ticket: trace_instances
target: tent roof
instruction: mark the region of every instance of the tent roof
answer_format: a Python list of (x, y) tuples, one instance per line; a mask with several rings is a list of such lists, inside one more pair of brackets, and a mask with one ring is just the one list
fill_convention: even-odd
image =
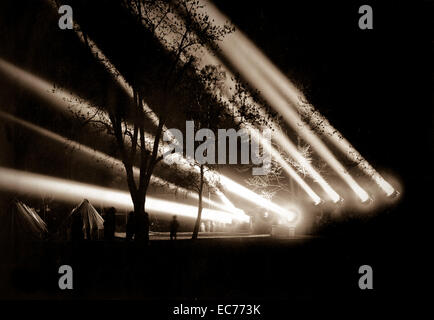
[(103, 229), (104, 227), (104, 220), (101, 216), (97, 211), (87, 199), (84, 199), (77, 207), (73, 209), (69, 217), (70, 218), (77, 214), (81, 214), (85, 226), (89, 225), (92, 228), (96, 227), (99, 229)]
[(1, 216), (1, 226), (0, 226), (2, 235), (6, 238), (16, 237), (25, 238), (42, 239), (47, 232), (47, 228), (45, 223), (35, 211), (23, 203), (19, 201), (15, 201), (13, 206), (11, 210), (8, 210), (5, 214)]

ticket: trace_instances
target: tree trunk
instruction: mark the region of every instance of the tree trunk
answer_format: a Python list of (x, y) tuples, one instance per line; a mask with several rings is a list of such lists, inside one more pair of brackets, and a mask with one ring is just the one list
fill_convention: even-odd
[(204, 165), (201, 165), (200, 168), (200, 177), (199, 194), (198, 213), (193, 232), (192, 239), (197, 239), (199, 230), (200, 229), (202, 210), (202, 206), (203, 208), (202, 201), (203, 188), (204, 180)]
[(134, 204), (135, 222), (136, 222), (135, 231), (135, 241), (147, 243), (149, 240), (149, 219), (148, 214), (144, 211), (145, 205), (145, 198), (142, 196), (138, 196), (135, 200), (133, 200)]

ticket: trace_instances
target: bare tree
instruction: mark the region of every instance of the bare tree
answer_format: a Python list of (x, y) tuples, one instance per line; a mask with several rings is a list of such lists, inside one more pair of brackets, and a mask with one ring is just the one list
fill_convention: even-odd
[[(212, 21), (206, 14), (199, 12), (200, 5), (197, 1), (189, 0), (166, 1), (162, 0), (121, 0), (122, 6), (129, 13), (131, 17), (139, 22), (150, 36), (149, 51), (153, 50), (154, 61), (164, 61), (156, 64), (143, 62), (147, 70), (141, 70), (128, 80), (133, 92), (133, 103), (129, 104), (112, 103), (118, 97), (114, 96), (106, 97), (107, 104), (102, 112), (82, 115), (85, 121), (98, 126), (114, 136), (119, 154), (124, 167), (128, 186), (134, 206), (134, 210), (136, 217), (137, 231), (135, 239), (139, 241), (147, 241), (149, 237), (149, 218), (145, 210), (146, 196), (155, 167), (163, 157), (160, 150), (164, 128), (171, 110), (179, 104), (179, 96), (184, 94), (185, 83), (191, 80), (191, 74), (200, 74), (197, 60), (198, 52), (208, 44), (222, 39), (232, 28), (226, 25), (221, 27), (213, 25)], [(181, 18), (175, 13), (182, 7), (183, 13)], [(138, 178), (135, 177), (134, 166), (139, 168)], [(149, 117), (154, 122), (150, 126)], [(90, 46), (89, 41), (84, 41)], [(151, 53), (147, 52), (148, 58)]]
[[(283, 192), (296, 198), (298, 190), (293, 179), (286, 174), (279, 162), (272, 158), (270, 169), (266, 176), (255, 176), (245, 180), (247, 184), (255, 191), (260, 193), (265, 198), (270, 200), (279, 193)], [(274, 143), (273, 146), (281, 156), (285, 162), (286, 162), (291, 166), (305, 179), (308, 175), (306, 168), (287, 154), (282, 147)], [(298, 151), (308, 163), (312, 163), (314, 160), (313, 151), (310, 145), (304, 144), (298, 137), (297, 146)], [(320, 173), (324, 173), (325, 163), (320, 160), (317, 166), (317, 171)]]
[[(210, 143), (215, 143), (218, 129), (225, 125), (234, 121), (233, 114), (229, 113), (227, 103), (223, 98), (222, 94), (225, 90), (225, 82), (226, 74), (219, 66), (207, 65), (201, 69), (198, 75), (203, 87), (192, 86), (188, 89), (191, 95), (190, 103), (184, 104), (184, 110), (187, 120), (194, 120), (195, 131), (205, 128), (213, 133), (215, 139)], [(211, 173), (219, 168), (217, 164), (205, 163), (196, 159), (190, 159), (193, 169), (187, 180), (189, 184), (188, 187), (198, 193), (198, 212), (192, 236), (192, 239), (197, 239), (198, 233), (200, 228), (203, 208), (203, 198), (204, 188), (208, 188), (208, 192), (214, 193), (219, 183), (217, 175)], [(207, 158), (206, 150), (203, 156)], [(196, 145), (200, 144), (196, 140)], [(198, 174), (193, 173), (198, 171)]]
[[(270, 119), (269, 117), (260, 117), (257, 109), (251, 108), (246, 101), (254, 101), (255, 97), (252, 96), (243, 82), (239, 79), (235, 80), (235, 87), (230, 90), (227, 86), (227, 75), (221, 66), (207, 65), (200, 70), (197, 76), (203, 86), (199, 87), (191, 83), (186, 86), (189, 96), (188, 102), (183, 105), (186, 119), (194, 121), (194, 131), (196, 132), (201, 129), (206, 129), (212, 137), (207, 137), (206, 140), (213, 139), (212, 144), (216, 144), (218, 135), (218, 129), (227, 128), (240, 129), (242, 123), (248, 122), (254, 125), (266, 124)], [(198, 212), (192, 236), (193, 240), (197, 238), (200, 227), (203, 207), (203, 194), (206, 189), (211, 193), (221, 188), (218, 173), (220, 166), (214, 157), (207, 154), (208, 150), (207, 147), (203, 153), (203, 157), (207, 159), (206, 163), (195, 158), (190, 160), (191, 170), (184, 174), (178, 183), (188, 189), (198, 193)], [(195, 141), (195, 150), (203, 142)], [(208, 160), (213, 160), (211, 164)]]

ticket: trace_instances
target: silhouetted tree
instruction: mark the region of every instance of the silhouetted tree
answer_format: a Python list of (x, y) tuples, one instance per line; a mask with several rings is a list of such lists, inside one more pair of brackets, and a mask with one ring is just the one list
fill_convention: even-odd
[[(199, 11), (201, 5), (195, 0), (166, 1), (162, 0), (121, 0), (121, 6), (130, 16), (132, 20), (144, 27), (149, 42), (142, 61), (137, 61), (137, 71), (125, 79), (132, 91), (133, 103), (118, 103), (115, 93), (105, 98), (104, 114), (85, 114), (86, 122), (97, 124), (115, 137), (117, 147), (125, 169), (128, 186), (134, 206), (136, 228), (135, 241), (147, 241), (149, 237), (149, 218), (145, 212), (146, 196), (155, 167), (163, 157), (160, 148), (163, 133), (171, 110), (179, 104), (178, 96), (183, 94), (183, 83), (189, 82), (189, 74), (198, 74), (200, 79), (198, 54), (206, 45), (220, 40), (233, 29), (229, 25), (215, 26), (207, 15)], [(87, 37), (87, 33), (83, 31), (86, 44), (92, 49), (92, 44)], [(117, 77), (122, 77), (117, 70), (109, 70)], [(141, 33), (138, 33), (137, 44), (142, 43)], [(107, 68), (114, 68), (106, 61), (102, 61)], [(139, 169), (138, 178), (135, 172), (135, 166)], [(150, 126), (149, 118), (154, 123)], [(183, 11), (181, 15), (175, 13)]]

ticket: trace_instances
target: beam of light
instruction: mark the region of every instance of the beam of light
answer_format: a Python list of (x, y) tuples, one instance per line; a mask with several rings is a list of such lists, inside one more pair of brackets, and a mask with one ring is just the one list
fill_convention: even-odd
[[(91, 52), (98, 61), (103, 64), (105, 68), (119, 84), (132, 99), (134, 95), (132, 87), (130, 86), (122, 75), (99, 48), (93, 40), (84, 36), (79, 25), (74, 22), (74, 30), (81, 42), (88, 46), (90, 48)], [(310, 196), (317, 205), (321, 200), (316, 194), (283, 159), (281, 155), (272, 147), (273, 155), (282, 166)], [(157, 116), (148, 105), (144, 102), (145, 114), (153, 121), (154, 125), (158, 125), (159, 120)], [(221, 191), (217, 189), (217, 195), (224, 203), (233, 209), (236, 208), (230, 201)], [(226, 177), (219, 175), (224, 180), (226, 178), (232, 181), (231, 186), (242, 187), (242, 186)], [(189, 164), (187, 160), (185, 161), (179, 161), (184, 167), (186, 170)], [(295, 148), (295, 152), (299, 155), (295, 158), (299, 160), (301, 156)], [(167, 132), (171, 135), (165, 126), (163, 128), (163, 132)], [(323, 180), (321, 177), (316, 181), (320, 181), (321, 186)], [(260, 133), (254, 136), (261, 138)], [(309, 163), (308, 169), (313, 170)], [(51, 4), (56, 8), (55, 2)], [(262, 142), (262, 146), (268, 145)], [(173, 134), (170, 139), (174, 139)], [(332, 199), (334, 200), (334, 195), (332, 195)], [(254, 194), (258, 197), (261, 196)], [(314, 175), (315, 177), (320, 175)]]
[[(245, 57), (250, 58), (252, 65), (259, 69), (270, 82), (301, 112), (306, 112), (303, 108), (300, 97), (304, 97), (303, 95), (277, 67), (240, 31), (236, 31), (233, 35), (233, 39), (225, 40), (231, 43), (227, 46), (235, 45), (244, 52)], [(322, 132), (325, 137), (351, 160), (359, 165), (358, 166), (366, 175), (370, 176), (385, 193), (390, 196), (396, 191), (363, 157), (350, 143), (347, 139), (330, 124), (329, 121), (316, 110), (312, 108), (309, 112), (311, 119), (310, 123), (317, 124), (321, 124)], [(221, 20), (225, 18), (217, 9), (207, 2), (207, 6), (212, 9), (212, 13)]]
[[(52, 103), (63, 112), (65, 112), (71, 108), (75, 111), (82, 112), (84, 107), (91, 108), (90, 105), (81, 103), (70, 107), (70, 101), (77, 101), (77, 97), (62, 90), (55, 90), (53, 93), (53, 87), (48, 82), (21, 69), (0, 58), (0, 70), (12, 79), (18, 82), (27, 88), (36, 93), (44, 99)], [(241, 185), (222, 175), (219, 175), (221, 181), (230, 181), (227, 186), (228, 190), (237, 195), (249, 201), (253, 201), (255, 204), (255, 199), (260, 199), (265, 200), (259, 195), (245, 188)], [(270, 204), (270, 207), (275, 207), (273, 210), (280, 214), (287, 211), (286, 210), (275, 205), (266, 199), (266, 204)], [(243, 188), (251, 192), (250, 196), (236, 192)], [(284, 213), (288, 216), (294, 216), (290, 213)]]
[(266, 142), (262, 135), (260, 134), (258, 130), (250, 126), (247, 127), (251, 133), (253, 138), (258, 140), (262, 145), (264, 151), (270, 153), (271, 155), (281, 166), (301, 187), (311, 198), (317, 206), (321, 201), (321, 199), (311, 188), (297, 173), (283, 158), (281, 154), (274, 148)]
[[(82, 32), (80, 26), (76, 23), (74, 23), (74, 30), (81, 42), (85, 44), (87, 43), (92, 53), (97, 60), (104, 65), (106, 69), (118, 83), (131, 99), (134, 99), (134, 92), (131, 86), (127, 82), (123, 76), (104, 54), (99, 48), (93, 40), (87, 36), (85, 37)], [(159, 118), (147, 104), (143, 103), (144, 114), (150, 119), (155, 126), (158, 126), (159, 122)], [(163, 128), (163, 132), (167, 131), (167, 127), (165, 125)], [(175, 139), (172, 135), (170, 139)], [(171, 135), (170, 130), (168, 135)]]
[[(0, 72), (7, 76), (11, 81), (15, 81), (37, 95), (45, 101), (48, 101), (52, 105), (62, 112), (69, 115), (68, 111), (75, 113), (82, 113), (95, 115), (98, 120), (105, 121), (104, 114), (98, 113), (91, 104), (83, 100), (81, 100), (73, 94), (60, 89), (54, 89), (54, 86), (47, 81), (28, 72), (0, 58)], [(58, 141), (66, 139), (67, 143), (72, 143), (72, 142), (63, 137), (58, 137), (53, 133), (41, 128), (38, 129), (40, 133), (44, 132), (44, 135)], [(152, 135), (147, 134), (146, 140), (148, 141), (152, 140)], [(27, 128), (34, 129), (37, 127), (28, 123)], [(76, 146), (81, 150), (85, 150), (84, 146)], [(198, 199), (197, 195), (192, 194), (193, 198)], [(99, 158), (108, 158), (101, 154)], [(128, 89), (128, 85), (124, 82), (124, 86)], [(93, 153), (95, 155), (95, 150), (89, 148)], [(146, 112), (147, 115), (153, 114), (150, 112)], [(154, 176), (154, 180), (159, 179)], [(116, 163), (120, 163), (118, 159)]]
[[(133, 99), (134, 93), (132, 87), (130, 86), (122, 75), (99, 48), (93, 40), (89, 36), (85, 36), (81, 30), (80, 26), (75, 20), (73, 23), (73, 29), (80, 41), (87, 47), (89, 47), (92, 54), (105, 68), (118, 83), (125, 92)], [(158, 117), (148, 105), (144, 102), (143, 107), (145, 115), (152, 121), (155, 126), (158, 126), (159, 121)], [(49, 0), (49, 4), (57, 11), (58, 7), (55, 1)], [(167, 129), (162, 129), (165, 131)]]
[[(337, 203), (341, 198), (337, 193), (313, 167), (299, 151), (295, 145), (282, 131), (277, 125), (272, 122), (270, 125), (273, 131), (273, 137), (279, 145), (287, 151), (306, 171), (322, 188), (329, 196), (333, 202)], [(263, 143), (264, 140), (261, 134), (258, 135), (258, 131), (250, 125), (246, 124), (241, 125), (246, 128), (252, 133), (252, 137), (259, 139), (259, 143), (266, 147), (268, 151), (276, 161), (280, 164), (287, 174), (291, 176), (313, 200), (317, 205), (322, 201), (317, 194), (307, 185), (274, 147)], [(213, 56), (206, 50), (203, 55), (204, 63), (208, 64), (220, 65), (228, 76), (226, 80), (228, 88), (232, 88), (235, 86), (232, 79), (235, 77), (232, 74), (217, 57)], [(252, 100), (249, 103), (255, 106), (261, 116), (265, 118), (267, 117), (264, 109)], [(224, 101), (229, 105), (229, 100), (225, 96)]]
[[(70, 101), (77, 101), (77, 97), (62, 90), (55, 90), (53, 93), (53, 87), (48, 82), (25, 71), (11, 64), (0, 58), (0, 71), (2, 71), (13, 80), (17, 81), (22, 85), (29, 89), (33, 92), (37, 93), (40, 97), (58, 107), (61, 111), (66, 112), (70, 107)], [(292, 213), (286, 212), (286, 210), (277, 206), (271, 202), (262, 198), (262, 197), (238, 184), (227, 177), (220, 175), (220, 180), (226, 184), (229, 191), (249, 201), (257, 202), (261, 203), (262, 206), (267, 205), (274, 211), (280, 214), (284, 213), (288, 218), (295, 215)], [(82, 112), (85, 107), (91, 108), (89, 107), (91, 106), (81, 103), (72, 107), (76, 111)], [(249, 191), (249, 193), (238, 193), (240, 189)]]
[[(273, 131), (273, 137), (280, 146), (291, 155), (293, 159), (299, 163), (306, 171), (321, 187), (327, 194), (333, 202), (337, 203), (341, 198), (337, 192), (333, 189), (298, 150), (296, 146), (282, 131), (273, 121), (270, 121), (270, 125)], [(253, 126), (244, 123), (240, 125), (247, 128), (251, 133), (253, 138), (258, 138), (260, 143), (267, 148), (268, 152), (272, 155), (275, 160), (280, 164), (287, 174), (291, 176), (313, 200), (315, 204), (319, 204), (321, 200), (317, 194), (307, 185), (274, 147), (267, 144), (263, 143), (264, 139)], [(209, 64), (222, 66), (222, 68), (228, 76), (225, 80), (228, 88), (235, 88), (234, 76), (226, 66), (216, 57), (211, 54), (208, 50), (204, 50), (202, 57), (204, 65)], [(265, 110), (250, 98), (249, 103), (255, 107), (261, 117), (267, 118)], [(231, 105), (226, 95), (223, 98), (227, 106)], [(235, 110), (234, 110), (238, 117), (242, 116)]]
[[(0, 167), (0, 189), (10, 192), (15, 192), (40, 197), (41, 191), (48, 196), (71, 203), (75, 203), (85, 198), (93, 202), (106, 206), (114, 206), (126, 210), (133, 210), (133, 205), (130, 194), (128, 192), (106, 188), (53, 177)], [(191, 218), (197, 218), (197, 207), (164, 200), (148, 196), (146, 202), (147, 211), (155, 214), (172, 215), (176, 215)], [(249, 218), (236, 216), (228, 212), (203, 208), (202, 216), (204, 220), (210, 220), (225, 223), (230, 223), (234, 220), (246, 222)]]
[[(106, 166), (114, 169), (120, 173), (123, 173), (123, 163), (119, 160), (104, 153), (93, 149), (87, 146), (66, 138), (58, 134), (6, 113), (0, 110), (0, 117), (9, 121), (17, 124), (40, 135), (62, 144), (66, 147), (70, 148), (91, 159), (96, 162), (104, 163)], [(163, 186), (172, 191), (177, 191), (182, 193), (195, 200), (198, 200), (198, 194), (169, 182), (162, 179), (156, 176), (151, 176), (151, 183), (155, 185)], [(228, 207), (226, 202), (226, 206), (210, 200), (206, 198), (202, 198), (204, 202), (214, 207), (239, 215), (242, 210), (236, 208), (232, 205)], [(140, 172), (137, 167), (133, 167), (133, 171), (136, 178), (138, 178)]]
[[(252, 136), (267, 149), (267, 152), (271, 152), (272, 156), (280, 163), (283, 168), (301, 187), (311, 197), (315, 204), (320, 204), (321, 199), (282, 157), (280, 153), (271, 146), (264, 142), (262, 135), (258, 133), (256, 129), (249, 127), (249, 132), (254, 133)], [(86, 42), (87, 39), (93, 55), (97, 58), (102, 57), (101, 61), (104, 65), (112, 74), (118, 80), (120, 84), (131, 97), (132, 95), (132, 90), (125, 80), (97, 46), (94, 42), (84, 37), (78, 26), (75, 30), (82, 42)], [(309, 164), (307, 167), (309, 171), (313, 171), (316, 181), (319, 181), (320, 185), (326, 184), (329, 187), (324, 189), (329, 193), (330, 188), (324, 180)], [(223, 202), (230, 202), (228, 198), (225, 198), (223, 192), (217, 192), (218, 195)], [(330, 194), (333, 201), (337, 202), (340, 197), (334, 191)], [(158, 124), (158, 119), (154, 113), (150, 112), (151, 120)], [(171, 14), (172, 18), (177, 20), (181, 25), (182, 23), (176, 13), (172, 12)], [(304, 158), (300, 155), (295, 147), (289, 151), (297, 153), (296, 159)], [(170, 48), (166, 45), (170, 42), (163, 42), (160, 43), (170, 50)], [(163, 127), (163, 131), (167, 131), (167, 127)], [(175, 139), (172, 135), (171, 140)], [(307, 161), (302, 162), (307, 164)]]
[[(307, 172), (323, 189), (330, 197), (336, 204), (341, 198), (330, 186), (297, 149), (293, 142), (287, 137), (283, 133), (274, 123), (270, 123), (275, 138), (279, 145), (283, 147)], [(286, 173), (293, 178), (310, 197), (317, 206), (322, 200), (303, 179), (298, 174), (288, 163), (277, 149), (267, 143), (263, 136), (259, 132), (258, 130), (251, 125), (243, 122), (240, 126), (248, 129), (253, 139), (256, 139), (257, 142), (261, 144), (266, 152), (270, 153), (273, 158), (278, 162)], [(266, 117), (264, 109), (257, 106), (262, 117)]]
[[(92, 53), (98, 61), (100, 61), (111, 74), (130, 97), (133, 98), (133, 90), (116, 68), (98, 47), (89, 37), (85, 38), (78, 25), (74, 29), (77, 35), (83, 43), (88, 43)], [(217, 189), (217, 196), (230, 208), (239, 210), (234, 205), (221, 191)], [(154, 112), (145, 104), (145, 114), (152, 120), (155, 125), (158, 125), (158, 118)], [(303, 189), (310, 189), (309, 193), (314, 199), (315, 203), (319, 203), (320, 201), (319, 197), (307, 185), (300, 177), (297, 181), (302, 183)], [(191, 169), (191, 165), (189, 161), (183, 157), (179, 156), (177, 161), (184, 170), (188, 170)], [(237, 183), (222, 175), (218, 174), (220, 180), (229, 179), (231, 182), (231, 187), (243, 187)], [(170, 133), (164, 125), (163, 131)], [(298, 176), (298, 175), (290, 168), (294, 175)], [(285, 168), (289, 167), (285, 161)], [(260, 197), (259, 195), (255, 194), (255, 198)], [(197, 173), (199, 169), (195, 167)], [(261, 137), (261, 134), (256, 136)], [(292, 214), (288, 215), (292, 217)], [(171, 138), (174, 139), (173, 135)], [(243, 214), (245, 213), (241, 210)], [(279, 156), (281, 158), (280, 153)]]
[(295, 212), (286, 209), (266, 199), (245, 187), (237, 183), (231, 179), (225, 176), (221, 175), (220, 179), (223, 185), (232, 193), (238, 196), (243, 195), (243, 198), (256, 205), (265, 208), (278, 214), (284, 217), (290, 221), (295, 220), (297, 216)]
[[(285, 149), (320, 186), (327, 194), (333, 202), (337, 203), (341, 198), (336, 192), (314, 168), (298, 150), (292, 141), (273, 123), (271, 123), (278, 144)], [(277, 150), (273, 147), (263, 143), (264, 140), (262, 136), (257, 134), (257, 130), (250, 125), (241, 124), (242, 126), (247, 128), (255, 139), (260, 143), (265, 146), (274, 159), (280, 164), (285, 172), (294, 179), (311, 198), (315, 204), (319, 204), (321, 199), (287, 162)], [(201, 68), (209, 64), (220, 66), (229, 77), (225, 79), (226, 85), (230, 92), (235, 86), (234, 77), (225, 65), (216, 57), (210, 53), (209, 49), (204, 48), (197, 57), (197, 62)], [(249, 103), (255, 106), (262, 117), (266, 118), (267, 116), (264, 109), (250, 99)], [(226, 103), (229, 110), (231, 104), (226, 94), (222, 98)], [(183, 23), (177, 14), (172, 13), (172, 17), (178, 21), (181, 25)], [(161, 42), (169, 49), (167, 43)], [(206, 10), (203, 14), (207, 15)]]
[[(23, 70), (0, 58), (0, 72), (3, 71), (3, 73), (11, 79), (16, 81), (49, 102), (61, 111), (67, 113), (70, 108), (70, 101), (77, 101), (78, 98), (72, 94), (67, 93), (61, 90), (53, 90), (52, 86), (46, 81), (28, 72)], [(82, 101), (78, 104), (73, 106), (72, 109), (75, 112), (81, 112), (90, 113), (94, 112), (93, 107), (88, 103)], [(191, 165), (187, 159), (181, 157), (179, 160), (180, 166), (186, 170), (191, 169)], [(38, 132), (51, 133), (45, 136), (53, 138), (55, 134), (51, 132), (45, 132), (43, 129)], [(67, 144), (71, 142), (62, 136), (60, 140), (66, 140)], [(30, 128), (35, 128), (34, 124), (27, 127)], [(95, 154), (93, 149), (89, 148), (92, 152), (92, 154)], [(101, 154), (102, 158), (106, 158), (105, 155)], [(99, 118), (105, 115), (99, 114)], [(84, 146), (80, 149), (85, 150)], [(59, 141), (59, 137), (55, 138)]]
[(13, 82), (15, 82), (27, 89), (36, 94), (45, 101), (49, 102), (53, 106), (63, 113), (67, 113), (68, 111), (76, 113), (81, 113), (84, 106), (87, 106), (86, 111), (91, 112), (94, 110), (89, 103), (82, 101), (75, 95), (59, 88), (55, 88), (55, 85), (18, 67), (1, 58), (0, 59), (0, 72)]
[[(104, 65), (106, 69), (124, 90), (131, 99), (135, 98), (134, 97), (134, 93), (132, 87), (130, 86), (122, 75), (99, 48), (94, 41), (87, 36), (86, 39), (81, 30), (78, 24), (74, 23), (74, 30), (77, 35), (82, 43), (87, 44), (97, 61), (98, 61)], [(158, 117), (148, 105), (145, 102), (143, 105), (146, 116), (152, 121), (154, 125), (158, 126), (159, 121)], [(228, 198), (217, 188), (217, 196), (227, 205), (234, 210), (234, 209), (238, 210)], [(185, 170), (190, 170), (190, 163), (185, 159), (179, 157), (178, 162), (182, 165)], [(167, 132), (171, 141), (175, 140), (175, 138), (167, 128), (164, 124), (163, 128), (163, 132)], [(194, 195), (198, 198), (198, 195)], [(220, 206), (219, 204), (216, 206)]]
[[(239, 30), (225, 37), (226, 38), (218, 44), (224, 56), (240, 73), (253, 87), (257, 89), (266, 101), (278, 111), (291, 126), (311, 145), (348, 185), (363, 202), (367, 201), (370, 197), (367, 193), (353, 178), (325, 145), (312, 131), (308, 126), (304, 125), (302, 120), (296, 109), (288, 104), (286, 100), (274, 86), (267, 79), (258, 68), (258, 57), (254, 57), (252, 53), (257, 50), (253, 45), (249, 48), (249, 52), (245, 52), (245, 50), (239, 43), (246, 38)], [(219, 24), (223, 24), (227, 19), (216, 7), (209, 2), (201, 1), (205, 4), (203, 10)], [(292, 103), (299, 101), (297, 97), (293, 97)], [(297, 94), (292, 91), (292, 95)]]
[(363, 203), (368, 200), (369, 196), (364, 189), (360, 187), (356, 181), (351, 176), (344, 167), (334, 156), (321, 140), (306, 126), (302, 126), (302, 120), (297, 112), (293, 109), (287, 108), (287, 104), (284, 98), (281, 97), (267, 81), (262, 81), (258, 72), (252, 68), (250, 63), (243, 59), (239, 59), (231, 53), (227, 54), (234, 59), (239, 60), (237, 66), (245, 78), (260, 91), (263, 96), (285, 119), (304, 139), (310, 143), (314, 148), (323, 158), (340, 176), (358, 196)]
[[(296, 146), (292, 143), (274, 123), (269, 124), (271, 125), (273, 132), (273, 136), (280, 145), (292, 156), (325, 191), (335, 203), (339, 201), (340, 197), (329, 185), (298, 150)], [(258, 129), (247, 123), (240, 123), (241, 127), (246, 128), (250, 133), (252, 138), (256, 140), (261, 145), (262, 145), (266, 152), (270, 153), (273, 158), (278, 162), (286, 173), (293, 178), (295, 182), (299, 184), (304, 191), (308, 194), (315, 204), (319, 204), (322, 200), (303, 179), (298, 174), (288, 163), (282, 156), (280, 152), (271, 145), (270, 146), (261, 134), (260, 134)], [(256, 106), (262, 117), (266, 118), (265, 111), (257, 105)], [(222, 64), (218, 64), (222, 66), (225, 71), (229, 76), (228, 83), (231, 73)], [(229, 107), (229, 101), (226, 96), (223, 99)], [(238, 111), (234, 111), (238, 116)], [(251, 104), (255, 104), (252, 100)], [(212, 57), (208, 57), (208, 60)]]
[(246, 215), (244, 211), (240, 209), (235, 207), (233, 203), (232, 203), (218, 188), (216, 192), (219, 197), (227, 207), (230, 211), (239, 216), (243, 216)]
[[(204, 176), (207, 181), (214, 181), (218, 180), (229, 192), (254, 204), (265, 208), (285, 217), (289, 220), (295, 219), (295, 215), (294, 212), (289, 211), (281, 207), (266, 199), (254, 192), (246, 188), (240, 184), (234, 181), (228, 177), (222, 174), (211, 171), (205, 171)], [(197, 173), (200, 173), (200, 170), (198, 166), (191, 167), (188, 160), (178, 155), (180, 159), (179, 167), (184, 168), (188, 168), (189, 167)], [(224, 195), (221, 191), (216, 193), (221, 198), (223, 202), (229, 201)], [(235, 207), (233, 204), (231, 206)]]
[[(311, 198), (315, 204), (319, 204), (321, 199), (312, 189), (297, 173), (283, 158), (281, 154), (273, 147), (263, 143), (264, 140), (261, 134), (257, 134), (257, 130), (250, 126), (247, 128), (253, 134), (252, 136), (267, 149), (267, 153), (268, 151), (282, 167), (286, 173), (290, 175)], [(280, 133), (278, 141), (282, 143), (283, 140), (286, 145), (287, 151), (294, 156), (295, 160), (299, 162), (308, 172), (313, 178), (324, 190), (334, 202), (339, 201), (340, 197), (328, 184), (310, 164), (298, 151), (295, 145), (288, 139), (285, 140), (283, 133), (279, 130)], [(96, 58), (101, 58), (102, 62), (105, 66), (119, 81), (120, 85), (126, 89), (127, 93), (130, 92), (131, 95), (132, 90), (123, 78), (118, 76), (119, 74), (116, 69), (94, 43), (88, 41), (89, 45), (91, 48), (92, 52)], [(86, 41), (78, 27), (76, 31), (82, 42)], [(174, 13), (172, 13), (173, 19), (177, 19), (178, 23), (182, 24), (182, 22), (178, 16)], [(206, 49), (203, 53), (207, 58), (211, 59), (211, 55)], [(167, 46), (167, 42), (162, 41), (161, 44), (166, 46), (166, 48), (171, 49)], [(224, 65), (220, 63), (213, 63), (216, 65)], [(227, 69), (224, 71), (229, 73)], [(227, 87), (231, 87), (230, 83)], [(203, 63), (202, 67), (206, 65)]]
[[(228, 177), (222, 174), (210, 171), (206, 171), (204, 174), (205, 179), (208, 181), (214, 181), (218, 180), (224, 187), (227, 190), (233, 194), (256, 205), (266, 208), (276, 213), (285, 217), (289, 220), (295, 219), (295, 215), (294, 212), (289, 211), (281, 207), (266, 199), (254, 192), (246, 188), (240, 184), (234, 181)], [(180, 156), (180, 161), (179, 166), (182, 168), (187, 168), (189, 167), (197, 173), (200, 173), (200, 170), (197, 166), (191, 167), (188, 160)], [(221, 198), (224, 203), (230, 200), (218, 189), (217, 195)], [(235, 207), (232, 203), (231, 207)]]
[(310, 118), (311, 125), (321, 125), (321, 134), (336, 147), (352, 161), (358, 164), (358, 166), (367, 176), (371, 177), (384, 192), (390, 196), (396, 191), (369, 163), (351, 144), (339, 131), (335, 129), (325, 117), (312, 107), (306, 108), (302, 100), (306, 100), (304, 96), (274, 64), (246, 37), (240, 32), (237, 37), (237, 43), (246, 56), (251, 56), (250, 60), (264, 75), (280, 92), (286, 98), (302, 113), (307, 113)]
[[(125, 92), (131, 99), (134, 99), (134, 92), (132, 87), (128, 83), (123, 76), (104, 54), (92, 39), (88, 36), (85, 37), (79, 25), (75, 21), (73, 29), (81, 42), (89, 48), (92, 54), (105, 68), (117, 82)], [(159, 122), (159, 118), (147, 104), (143, 103), (144, 114), (150, 119), (155, 126), (158, 126)], [(166, 126), (163, 126), (163, 132), (167, 131), (172, 141), (175, 137), (168, 131)]]

